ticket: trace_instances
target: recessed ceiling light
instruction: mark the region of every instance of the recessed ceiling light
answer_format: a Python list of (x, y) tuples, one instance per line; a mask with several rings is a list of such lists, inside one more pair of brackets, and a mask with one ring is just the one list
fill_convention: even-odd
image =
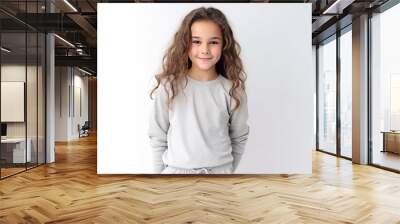
[(326, 8), (322, 14), (342, 14), (344, 9), (354, 2), (356, 0), (337, 0), (331, 4), (327, 9)]
[(56, 34), (53, 35), (68, 45), (74, 48), (75, 48), (75, 45), (74, 45), (65, 39), (60, 36)]
[(0, 47), (1, 51), (3, 51), (7, 53), (10, 53), (12, 51), (4, 47), (1, 47), (1, 49)]
[(92, 74), (87, 71), (82, 69), (78, 67), (77, 66), (78, 70), (79, 70), (84, 73), (89, 75), (92, 76)]
[(67, 1), (69, 0), (64, 0), (64, 1), (73, 11), (78, 12), (78, 10), (69, 2)]

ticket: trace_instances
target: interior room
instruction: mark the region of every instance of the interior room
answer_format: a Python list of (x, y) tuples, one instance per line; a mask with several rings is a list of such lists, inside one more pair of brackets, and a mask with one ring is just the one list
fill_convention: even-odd
[[(98, 119), (98, 109), (106, 105), (97, 105), (103, 89), (97, 87), (101, 82), (117, 75), (100, 73), (97, 48), (112, 47), (121, 43), (97, 44), (102, 37), (98, 13), (99, 7), (126, 4), (130, 6), (184, 4), (190, 5), (192, 1), (148, 0), (0, 0), (0, 117), (1, 133), (0, 156), (0, 223), (261, 223), (400, 223), (400, 83), (400, 41), (400, 4), (399, 0), (283, 0), (195, 1), (196, 3), (223, 4), (251, 4), (257, 7), (267, 4), (303, 4), (310, 8), (309, 22), (312, 42), (305, 47), (312, 50), (312, 91), (307, 108), (312, 114), (313, 135), (306, 141), (312, 141), (311, 154), (311, 173), (305, 174), (294, 173), (232, 174), (136, 174), (125, 172), (110, 174), (98, 172), (100, 133), (108, 129)], [(109, 153), (104, 160), (110, 162), (118, 144), (106, 146)], [(122, 57), (122, 47), (115, 50), (114, 60), (129, 60), (130, 56)], [(123, 122), (124, 129), (110, 130), (122, 136), (133, 129)], [(284, 13), (277, 20), (268, 22), (284, 25), (290, 15)], [(114, 29), (137, 30), (134, 26), (124, 26), (116, 22)], [(297, 155), (285, 154), (283, 158), (296, 164)], [(274, 132), (272, 124), (268, 132), (283, 138), (286, 133)], [(127, 96), (118, 101), (130, 103), (135, 98)], [(137, 150), (137, 143), (132, 141), (127, 150)], [(131, 24), (148, 25), (153, 21), (136, 21)], [(290, 119), (297, 119), (298, 111), (292, 110)], [(261, 64), (268, 65), (269, 59), (258, 58)], [(266, 148), (263, 156), (271, 158), (271, 151)], [(277, 97), (284, 107), (286, 99)], [(288, 61), (283, 65), (289, 67), (295, 63)], [(123, 141), (130, 142), (134, 138), (124, 137)], [(264, 85), (272, 90), (281, 87)], [(116, 86), (121, 81), (111, 79)], [(130, 59), (132, 68), (137, 61)], [(284, 29), (290, 38), (290, 30)], [(298, 47), (290, 45), (295, 52)], [(131, 160), (141, 162), (137, 157)], [(274, 122), (279, 123), (279, 115)], [(154, 37), (142, 40), (151, 41)], [(281, 161), (269, 161), (277, 164)]]

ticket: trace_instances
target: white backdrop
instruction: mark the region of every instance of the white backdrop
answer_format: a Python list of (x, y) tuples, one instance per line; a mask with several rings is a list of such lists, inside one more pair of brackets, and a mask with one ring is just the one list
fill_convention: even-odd
[(236, 39), (242, 47), (242, 57), (248, 77), (246, 85), (248, 97), (250, 134), (245, 153), (236, 173), (256, 174), (275, 173), (311, 173), (312, 161), (312, 150), (315, 146), (313, 120), (314, 115), (313, 96), (315, 89), (315, 79), (312, 66), (311, 23), (311, 4), (225, 3), (207, 3), (144, 4), (99, 3), (98, 8), (98, 154), (98, 174), (139, 174), (152, 173), (151, 151), (147, 134), (150, 99), (148, 95), (150, 80), (161, 67), (162, 56), (169, 45), (183, 18), (192, 9), (202, 6), (212, 6), (221, 10), (227, 17), (235, 34)]

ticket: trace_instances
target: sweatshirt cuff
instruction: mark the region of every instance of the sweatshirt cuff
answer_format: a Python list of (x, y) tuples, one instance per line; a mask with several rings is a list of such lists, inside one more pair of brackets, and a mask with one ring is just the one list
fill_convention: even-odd
[(159, 165), (155, 165), (154, 168), (154, 172), (157, 174), (161, 174), (164, 169), (165, 169), (165, 165), (163, 164)]
[(165, 165), (162, 159), (162, 154), (163, 156), (164, 151), (153, 151), (153, 166), (154, 172), (158, 174), (162, 172), (164, 170), (165, 166)]
[(242, 154), (234, 153), (233, 154), (233, 172), (235, 172), (241, 160)]

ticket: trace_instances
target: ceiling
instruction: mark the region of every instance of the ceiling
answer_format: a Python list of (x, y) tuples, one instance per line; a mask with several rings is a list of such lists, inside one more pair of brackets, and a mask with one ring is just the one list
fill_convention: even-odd
[[(17, 45), (24, 46), (25, 39), (22, 36), (21, 31), (25, 32), (25, 27), (32, 31), (47, 32), (55, 32), (60, 38), (55, 38), (56, 50), (56, 65), (80, 66), (96, 74), (97, 42), (97, 3), (159, 2), (228, 2), (223, 0), (211, 1), (172, 1), (162, 0), (158, 1), (122, 0), (47, 0), (47, 9), (45, 0), (20, 1), (16, 0), (0, 0), (0, 19), (2, 32), (7, 33), (4, 38), (8, 38), (7, 42), (18, 49)], [(269, 0), (263, 1), (259, 0), (247, 1), (229, 1), (232, 2), (250, 2), (259, 3), (263, 2), (274, 3), (312, 3), (312, 31), (313, 43), (316, 44), (335, 33), (337, 28), (344, 27), (350, 24), (353, 16), (356, 16), (365, 11), (374, 9), (389, 0)], [(28, 52), (32, 51), (29, 47), (35, 47), (35, 43), (28, 44)], [(66, 40), (69, 44), (62, 40)]]

